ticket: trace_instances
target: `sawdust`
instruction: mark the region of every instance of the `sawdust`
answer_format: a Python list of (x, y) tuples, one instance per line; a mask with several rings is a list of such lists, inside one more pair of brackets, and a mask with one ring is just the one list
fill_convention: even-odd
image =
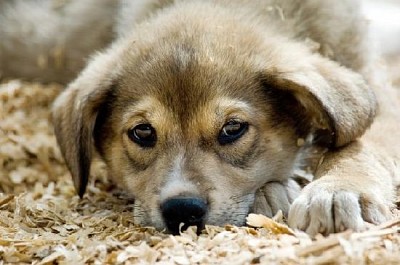
[(262, 228), (229, 226), (221, 227), (207, 226), (201, 235), (197, 235), (193, 228), (178, 236), (172, 236), (148, 227), (139, 227), (134, 224), (132, 214), (134, 201), (107, 181), (105, 166), (99, 161), (95, 161), (87, 193), (83, 199), (79, 199), (76, 195), (68, 172), (57, 147), (50, 120), (50, 104), (62, 88), (58, 85), (44, 85), (14, 81), (7, 81), (0, 85), (0, 264), (16, 263), (21, 264), (201, 264), (379, 264), (398, 264), (400, 259), (400, 218), (360, 233), (346, 232), (325, 237), (320, 236), (313, 240), (300, 231), (292, 231), (278, 221), (258, 216), (250, 216), (250, 224)]

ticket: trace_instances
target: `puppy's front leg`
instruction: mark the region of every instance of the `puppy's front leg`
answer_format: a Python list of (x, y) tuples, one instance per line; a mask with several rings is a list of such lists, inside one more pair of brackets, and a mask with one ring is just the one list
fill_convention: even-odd
[(252, 212), (265, 215), (269, 217), (273, 217), (279, 210), (282, 210), (284, 216), (287, 217), (291, 203), (299, 196), (301, 189), (300, 185), (293, 179), (289, 179), (284, 181), (280, 181), (268, 182), (264, 186), (257, 190), (254, 204)]
[(362, 230), (367, 222), (377, 224), (390, 218), (390, 207), (393, 200), (394, 190), (392, 179), (394, 166), (389, 157), (360, 142), (356, 142), (335, 152), (327, 154), (324, 161), (317, 170), (316, 175), (317, 179), (305, 187), (298, 198), (294, 201), (290, 209), (288, 221), (291, 227), (301, 229), (312, 235), (319, 233), (326, 234), (351, 229), (357, 231)]

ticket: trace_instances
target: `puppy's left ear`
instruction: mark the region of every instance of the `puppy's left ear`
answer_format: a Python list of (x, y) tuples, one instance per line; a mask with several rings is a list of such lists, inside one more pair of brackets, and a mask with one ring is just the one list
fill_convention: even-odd
[(84, 194), (88, 181), (94, 145), (93, 142), (93, 131), (95, 126), (97, 115), (101, 107), (105, 103), (112, 92), (112, 88), (113, 72), (116, 68), (116, 56), (105, 53), (96, 56), (78, 78), (69, 85), (65, 91), (58, 96), (53, 106), (53, 122), (55, 129), (55, 134), (62, 153), (68, 168), (72, 174), (74, 185), (80, 197)]
[(377, 105), (375, 96), (371, 88), (367, 85), (362, 76), (332, 61), (317, 54), (313, 54), (301, 60), (294, 62), (290, 65), (282, 64), (265, 75), (265, 84), (274, 90), (279, 90), (291, 95), (307, 114), (310, 119), (303, 121), (309, 123), (307, 127), (314, 127), (314, 129), (328, 129), (331, 133), (332, 137), (331, 142), (332, 146), (339, 147), (349, 143), (362, 135), (371, 124), (376, 113)]

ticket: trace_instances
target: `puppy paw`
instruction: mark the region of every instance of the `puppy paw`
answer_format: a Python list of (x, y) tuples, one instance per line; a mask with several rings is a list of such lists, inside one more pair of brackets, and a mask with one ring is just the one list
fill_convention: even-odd
[(378, 224), (388, 219), (390, 215), (389, 207), (379, 196), (372, 194), (366, 194), (343, 190), (336, 190), (331, 187), (328, 188), (323, 185), (312, 185), (305, 188), (302, 193), (293, 203), (289, 211), (288, 224), (293, 228), (300, 229), (313, 236), (319, 233), (326, 235), (330, 233), (343, 231), (349, 229), (356, 231), (362, 231), (365, 227), (365, 222)]
[(262, 214), (269, 217), (273, 217), (279, 210), (282, 210), (284, 216), (287, 217), (289, 212), (290, 206), (294, 199), (299, 195), (301, 190), (300, 185), (295, 181), (291, 179), (281, 182), (270, 182), (266, 184), (261, 188), (257, 190), (254, 204), (252, 212), (258, 214)]

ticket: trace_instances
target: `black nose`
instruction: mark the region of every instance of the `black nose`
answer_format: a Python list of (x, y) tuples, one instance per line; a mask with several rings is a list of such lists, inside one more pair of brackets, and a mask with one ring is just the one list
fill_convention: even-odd
[(164, 221), (168, 229), (172, 234), (176, 235), (180, 233), (180, 225), (183, 223), (181, 230), (186, 230), (190, 226), (197, 226), (197, 234), (204, 228), (204, 224), (205, 216), (207, 212), (207, 205), (205, 201), (199, 198), (181, 197), (173, 198), (166, 201), (161, 205), (161, 210)]

